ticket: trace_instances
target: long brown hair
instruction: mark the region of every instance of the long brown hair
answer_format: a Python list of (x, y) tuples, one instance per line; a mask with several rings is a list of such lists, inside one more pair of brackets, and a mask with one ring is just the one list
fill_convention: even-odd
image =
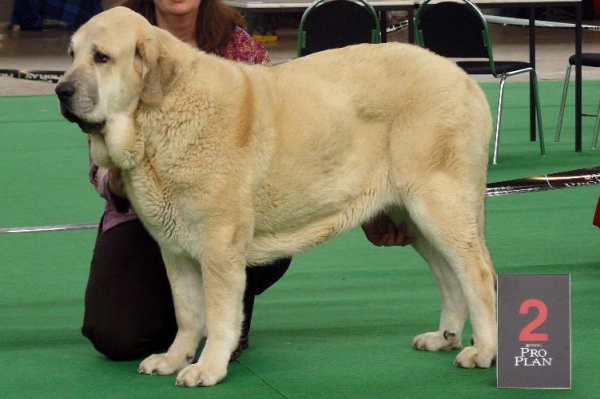
[[(212, 53), (216, 53), (229, 42), (236, 26), (247, 28), (246, 20), (239, 12), (225, 5), (219, 0), (201, 0), (196, 23), (196, 43), (201, 50)], [(146, 18), (151, 24), (156, 25), (156, 14), (154, 2), (151, 0), (121, 0), (116, 4), (119, 6), (124, 6), (137, 12)]]

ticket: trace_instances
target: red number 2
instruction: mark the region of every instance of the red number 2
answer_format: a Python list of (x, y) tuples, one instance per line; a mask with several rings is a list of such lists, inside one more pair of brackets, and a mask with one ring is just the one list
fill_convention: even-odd
[(546, 321), (548, 314), (548, 310), (546, 305), (543, 301), (536, 299), (528, 299), (522, 303), (519, 310), (519, 314), (524, 315), (529, 313), (530, 308), (537, 308), (538, 312), (537, 317), (524, 327), (521, 331), (519, 337), (519, 341), (548, 341), (548, 333), (536, 333), (532, 332)]

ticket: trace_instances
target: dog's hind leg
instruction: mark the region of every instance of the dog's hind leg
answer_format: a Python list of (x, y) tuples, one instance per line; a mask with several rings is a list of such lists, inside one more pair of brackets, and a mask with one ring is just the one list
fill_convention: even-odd
[[(415, 337), (415, 346), (422, 349), (437, 350), (460, 346), (460, 335), (467, 308), (470, 315), (474, 338), (475, 346), (465, 348), (457, 357), (455, 363), (462, 367), (490, 367), (496, 355), (495, 284), (495, 274), (483, 235), (483, 220), (484, 192), (470, 182), (458, 181), (464, 177), (455, 178), (442, 172), (435, 174), (414, 189), (406, 199), (405, 204), (411, 218), (420, 233), (418, 239), (427, 241), (416, 246), (427, 262), (429, 262), (440, 287), (442, 299), (442, 312), (439, 331)], [(453, 332), (459, 336), (452, 337)]]
[(461, 336), (468, 311), (466, 302), (462, 294), (462, 290), (456, 276), (442, 255), (430, 241), (417, 230), (405, 209), (388, 208), (385, 213), (396, 223), (407, 222), (410, 226), (411, 233), (418, 239), (411, 245), (428, 264), (439, 288), (442, 302), (442, 309), (438, 331), (417, 335), (413, 340), (413, 347), (420, 350), (433, 351), (444, 351), (457, 349), (461, 347)]
[(191, 363), (195, 355), (200, 340), (205, 334), (205, 296), (202, 277), (198, 263), (188, 257), (172, 255), (163, 250), (163, 255), (172, 292), (178, 327), (178, 331), (174, 341), (167, 352), (163, 354), (152, 355), (141, 362), (137, 372), (145, 374), (167, 375), (176, 373)]
[(423, 236), (420, 234), (413, 246), (418, 253), (426, 260), (435, 278), (440, 291), (442, 307), (438, 331), (421, 334), (416, 336), (413, 340), (413, 347), (420, 350), (435, 351), (442, 351), (458, 349), (462, 346), (461, 340), (463, 327), (468, 313), (467, 304), (464, 298), (460, 284), (450, 266), (441, 253)]

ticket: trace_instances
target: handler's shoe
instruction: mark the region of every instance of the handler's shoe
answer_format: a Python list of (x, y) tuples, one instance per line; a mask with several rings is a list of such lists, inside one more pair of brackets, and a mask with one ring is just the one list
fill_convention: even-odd
[(238, 345), (238, 346), (232, 353), (229, 361), (230, 363), (235, 361), (241, 356), (243, 352), (243, 348), (241, 344)]
[(244, 350), (248, 349), (249, 343), (249, 339), (247, 334), (243, 334), (240, 338), (239, 343), (242, 349)]

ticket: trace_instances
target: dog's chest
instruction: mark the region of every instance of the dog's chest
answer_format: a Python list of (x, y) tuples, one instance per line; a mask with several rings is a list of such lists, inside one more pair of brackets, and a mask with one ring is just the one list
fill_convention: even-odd
[(181, 223), (179, 221), (181, 213), (178, 208), (178, 196), (173, 191), (172, 185), (165, 180), (169, 176), (159, 174), (147, 160), (138, 167), (124, 174), (124, 180), (131, 203), (137, 214), (153, 237), (158, 241), (163, 243), (176, 241), (176, 237), (180, 234)]

